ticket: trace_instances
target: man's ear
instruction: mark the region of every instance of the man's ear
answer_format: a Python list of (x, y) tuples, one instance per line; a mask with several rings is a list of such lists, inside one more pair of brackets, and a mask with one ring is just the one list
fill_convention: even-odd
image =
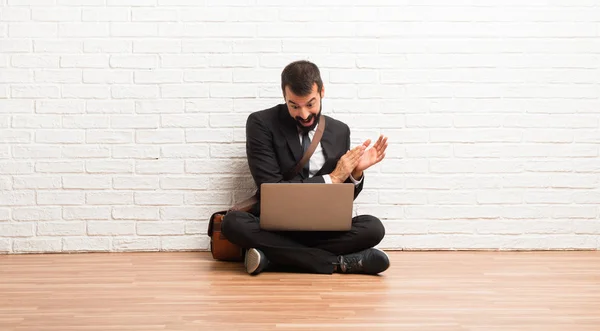
[(322, 86), (320, 95), (322, 99), (323, 98), (324, 98), (325, 91), (325, 87), (323, 86)]
[(286, 89), (288, 88), (287, 84), (282, 90), (283, 100), (284, 98), (284, 103), (287, 103), (286, 94)]

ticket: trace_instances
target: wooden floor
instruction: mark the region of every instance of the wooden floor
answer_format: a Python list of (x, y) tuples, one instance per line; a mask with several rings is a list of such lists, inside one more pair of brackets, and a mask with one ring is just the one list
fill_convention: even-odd
[(208, 253), (127, 253), (59, 255), (0, 255), (0, 331), (30, 330), (43, 331), (90, 330), (339, 330), (544, 330), (600, 330), (600, 252), (390, 252), (392, 267), (381, 276), (266, 273), (253, 277), (244, 273), (241, 265), (213, 261)]

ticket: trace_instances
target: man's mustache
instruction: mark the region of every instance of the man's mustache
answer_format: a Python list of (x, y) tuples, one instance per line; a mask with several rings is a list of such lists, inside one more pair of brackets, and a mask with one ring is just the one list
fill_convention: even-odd
[(310, 114), (307, 118), (306, 120), (299, 116), (296, 116), (295, 119), (299, 122), (309, 122), (317, 115), (313, 114)]

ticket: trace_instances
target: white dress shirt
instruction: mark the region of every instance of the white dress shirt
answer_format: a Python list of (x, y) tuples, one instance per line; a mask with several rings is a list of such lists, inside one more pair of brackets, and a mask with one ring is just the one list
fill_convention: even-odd
[[(309, 178), (314, 176), (323, 166), (325, 162), (325, 157), (324, 152), (321, 145), (320, 141), (309, 161)], [(318, 125), (318, 123), (313, 130), (309, 131), (308, 135), (312, 143), (313, 139)], [(325, 183), (331, 184), (332, 182), (330, 174), (323, 175)], [(350, 175), (351, 180), (356, 186), (362, 182), (362, 178), (357, 181)], [(301, 146), (302, 144), (302, 133), (299, 133), (299, 138)]]

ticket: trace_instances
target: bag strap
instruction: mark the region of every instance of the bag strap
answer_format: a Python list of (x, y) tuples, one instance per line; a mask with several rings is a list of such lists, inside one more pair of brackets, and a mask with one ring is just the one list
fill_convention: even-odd
[(325, 116), (320, 116), (318, 127), (309, 147), (301, 159), (295, 167), (289, 172), (287, 174), (286, 178), (291, 179), (299, 173), (306, 163), (310, 158), (316, 149), (320, 141), (324, 131), (325, 127)]
[[(308, 161), (316, 149), (320, 141), (324, 131), (325, 127), (325, 116), (320, 116), (320, 118), (316, 132), (311, 143), (309, 147), (301, 159), (295, 167), (288, 172), (286, 178), (290, 179), (296, 176)], [(254, 204), (258, 202), (257, 193), (251, 197), (231, 207), (229, 210), (235, 210), (248, 212)]]

